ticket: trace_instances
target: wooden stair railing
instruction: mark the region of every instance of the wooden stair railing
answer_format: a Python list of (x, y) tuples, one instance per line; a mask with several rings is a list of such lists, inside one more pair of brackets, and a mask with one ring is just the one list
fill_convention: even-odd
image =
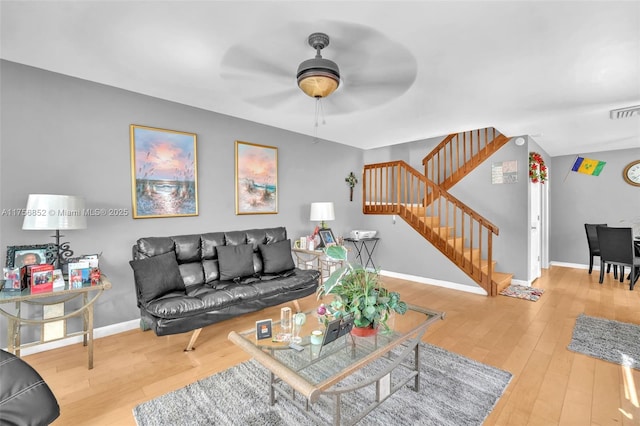
[(493, 127), (474, 130), (449, 135), (426, 156), (422, 161), (424, 168), (424, 175), (443, 189), (448, 190), (510, 140), (511, 138), (502, 134)]
[[(389, 162), (365, 165), (363, 175), (363, 213), (368, 214), (394, 214), (400, 216), (411, 226), (453, 262), (489, 294), (493, 296), (497, 294), (497, 284), (493, 279), (492, 236), (499, 233), (500, 229), (403, 161)], [(426, 205), (422, 201), (428, 198), (432, 201)]]

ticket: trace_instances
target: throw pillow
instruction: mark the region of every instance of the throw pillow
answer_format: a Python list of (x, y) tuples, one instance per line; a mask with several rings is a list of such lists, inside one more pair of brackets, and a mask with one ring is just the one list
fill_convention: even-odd
[(129, 262), (134, 272), (135, 283), (138, 291), (140, 302), (147, 303), (172, 291), (185, 291), (185, 285), (181, 276), (175, 254), (172, 250), (171, 252), (160, 255), (138, 260), (134, 260)]
[(254, 274), (253, 257), (253, 246), (248, 244), (241, 244), (239, 245), (218, 246), (217, 248), (220, 276), (220, 280), (231, 280), (253, 275)]
[(263, 264), (263, 272), (266, 274), (276, 274), (296, 268), (291, 253), (291, 243), (289, 239), (275, 243), (259, 245), (259, 249), (262, 256)]

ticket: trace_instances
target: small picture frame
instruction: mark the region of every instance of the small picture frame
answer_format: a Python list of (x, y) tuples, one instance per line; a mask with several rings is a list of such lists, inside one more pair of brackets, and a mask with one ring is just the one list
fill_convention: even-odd
[(53, 290), (53, 273), (54, 269), (53, 265), (47, 264), (40, 265), (35, 265), (31, 266), (31, 275), (30, 280), (31, 294), (35, 294), (40, 293), (49, 292)]
[(56, 248), (55, 244), (41, 244), (39, 245), (7, 246), (6, 267), (11, 268), (19, 268), (26, 265), (41, 264), (53, 264), (56, 257)]
[(22, 280), (21, 268), (3, 268), (4, 285), (2, 288), (3, 291), (8, 292), (20, 292), (26, 288), (27, 288), (27, 284), (26, 280)]
[(349, 315), (343, 318), (339, 318), (329, 322), (324, 333), (323, 346), (334, 341), (340, 337), (344, 336), (350, 332), (354, 325), (354, 321), (353, 316)]
[(319, 235), (321, 242), (320, 247), (327, 247), (338, 244), (337, 243), (337, 241), (331, 229), (330, 228), (327, 228), (319, 230)]
[(266, 339), (272, 337), (272, 319), (267, 319), (265, 320), (256, 321), (256, 340)]

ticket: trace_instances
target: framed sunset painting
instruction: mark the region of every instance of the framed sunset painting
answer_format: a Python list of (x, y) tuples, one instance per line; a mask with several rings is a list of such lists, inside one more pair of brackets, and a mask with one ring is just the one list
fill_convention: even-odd
[(236, 161), (235, 178), (236, 214), (273, 214), (278, 213), (277, 170), (277, 148), (269, 146), (245, 142), (235, 141), (235, 157)]
[(136, 125), (130, 125), (130, 132), (133, 218), (154, 218), (198, 215), (196, 134)]

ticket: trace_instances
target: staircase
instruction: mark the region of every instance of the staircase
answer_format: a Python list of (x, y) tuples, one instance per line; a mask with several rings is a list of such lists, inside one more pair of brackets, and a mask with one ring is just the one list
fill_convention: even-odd
[(393, 214), (402, 217), (406, 222), (454, 263), (490, 295), (494, 296), (511, 283), (512, 274), (502, 273), (494, 271), (496, 262), (492, 258), (492, 237), (500, 232), (496, 226), (446, 191), (511, 139), (490, 128), (472, 131), (449, 135), (423, 159), (424, 175), (403, 161), (397, 161), (365, 165), (363, 175), (363, 213), (368, 214)]

